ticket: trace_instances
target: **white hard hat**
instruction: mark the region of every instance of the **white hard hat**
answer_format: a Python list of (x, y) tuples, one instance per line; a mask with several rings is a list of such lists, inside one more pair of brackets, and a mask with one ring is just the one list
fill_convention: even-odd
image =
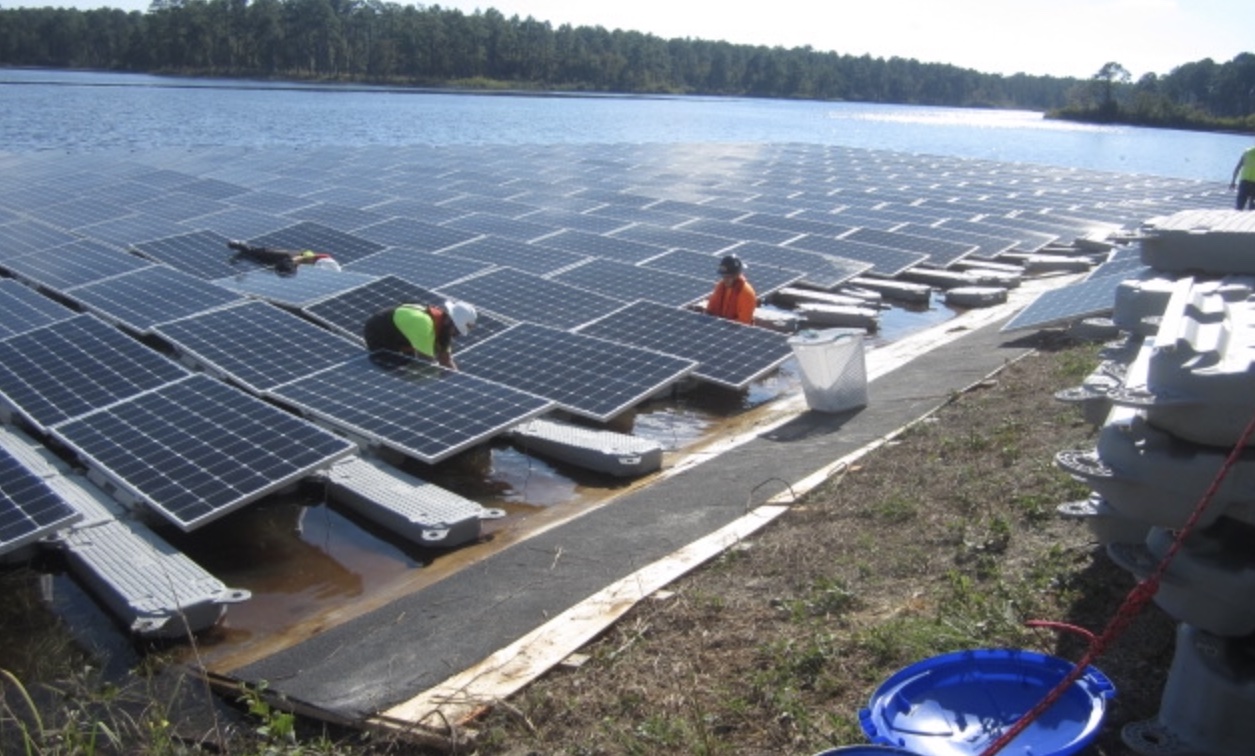
[(476, 309), (467, 302), (449, 300), (445, 302), (445, 309), (458, 332), (463, 336), (467, 335), (471, 327), (475, 324), (477, 317)]

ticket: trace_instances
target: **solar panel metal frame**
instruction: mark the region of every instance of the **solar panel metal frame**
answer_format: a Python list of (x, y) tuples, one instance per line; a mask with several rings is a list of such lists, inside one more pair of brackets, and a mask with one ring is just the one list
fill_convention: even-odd
[(252, 301), (159, 325), (154, 333), (171, 344), (183, 361), (259, 395), (276, 386), (303, 378), (362, 354), (362, 345), (327, 330), (299, 316), (265, 302)]
[(92, 315), (80, 314), (0, 341), (0, 404), (41, 432), (55, 425), (103, 406), (182, 379), (189, 371)]
[(574, 332), (560, 330), (536, 324), (521, 323), (461, 353), (458, 358), (459, 370), (553, 400), (561, 410), (604, 423), (694, 371), (698, 365), (695, 361)]
[(699, 364), (692, 374), (696, 378), (738, 391), (778, 367), (793, 355), (784, 334), (694, 312), (643, 301), (639, 301), (575, 330), (584, 334), (694, 360)]
[(121, 494), (149, 507), (187, 533), (293, 483), (357, 451), (354, 443), (207, 375), (194, 375), (58, 425), (51, 434), (75, 453), (79, 460), (115, 486)]
[(1006, 332), (1034, 328), (1046, 328), (1069, 323), (1081, 319), (1109, 314), (1114, 310), (1115, 292), (1122, 278), (1117, 275), (1088, 280), (1044, 292), (1001, 327), (1000, 332)]
[(462, 372), (388, 352), (377, 352), (318, 373), (312, 379), (286, 384), (267, 392), (270, 397), (368, 444), (383, 447), (432, 465), (553, 409), (554, 402)]

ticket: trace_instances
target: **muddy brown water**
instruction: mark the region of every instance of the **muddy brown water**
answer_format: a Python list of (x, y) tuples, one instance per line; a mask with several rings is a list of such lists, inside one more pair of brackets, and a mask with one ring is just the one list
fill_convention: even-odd
[[(221, 624), (197, 637), (196, 647), (174, 645), (196, 655), (210, 668), (231, 669), (317, 632), (320, 627), (372, 609), (437, 580), (556, 521), (571, 518), (626, 489), (649, 483), (600, 475), (528, 454), (496, 439), (434, 466), (406, 462), (403, 469), (504, 514), (502, 518), (483, 521), (481, 541), (450, 550), (434, 550), (407, 543), (329, 502), (321, 485), (312, 482), (268, 497), (189, 534), (149, 522), (165, 539), (232, 588), (246, 588), (253, 598), (230, 606)], [(656, 441), (668, 456), (681, 455), (730, 431), (773, 401), (802, 390), (796, 363), (791, 359), (741, 392), (697, 383), (629, 409), (604, 427)], [(135, 664), (148, 649), (139, 646), (68, 576), (54, 567), (45, 582), (45, 597), (107, 669), (122, 673)], [(882, 313), (881, 327), (865, 339), (869, 350), (954, 317), (957, 312), (936, 302), (930, 307), (911, 310), (895, 307)]]

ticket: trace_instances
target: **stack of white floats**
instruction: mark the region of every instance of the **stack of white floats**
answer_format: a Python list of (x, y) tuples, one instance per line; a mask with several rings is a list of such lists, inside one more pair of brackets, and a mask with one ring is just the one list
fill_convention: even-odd
[[(1195, 511), (1255, 416), (1255, 214), (1232, 211), (1188, 211), (1152, 222), (1142, 243), (1142, 261), (1152, 269), (1137, 279), (1123, 282), (1117, 293), (1112, 320), (1128, 335), (1081, 387), (1057, 394), (1060, 399), (1082, 403), (1088, 418), (1105, 413), (1095, 449), (1059, 452), (1055, 462), (1091, 487), (1090, 499), (1061, 506), (1061, 514), (1084, 518), (1115, 562), (1139, 579), (1149, 576), (1169, 553), (1178, 532)], [(1255, 446), (1240, 453), (1166, 570), (1155, 597), (1157, 605), (1180, 623), (1174, 659), (1156, 718), (1125, 727), (1122, 738), (1137, 754), (1207, 754), (1227, 756), (1249, 755), (1255, 736), (1255, 600)]]

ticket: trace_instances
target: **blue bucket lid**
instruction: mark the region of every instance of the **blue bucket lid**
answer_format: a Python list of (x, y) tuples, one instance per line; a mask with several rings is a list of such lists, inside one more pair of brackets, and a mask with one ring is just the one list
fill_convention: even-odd
[[(966, 650), (926, 659), (894, 674), (873, 693), (868, 707), (860, 712), (860, 725), (872, 743), (901, 747), (918, 756), (977, 756), (1071, 672), (1075, 665), (1066, 660), (1028, 650)], [(1055, 703), (1012, 741), (1021, 753), (1027, 746), (1035, 756), (1068, 756), (1087, 746), (1096, 736), (1106, 713), (1106, 701), (1115, 695), (1114, 686), (1097, 670), (1089, 666), (1083, 675), (1069, 687)]]

